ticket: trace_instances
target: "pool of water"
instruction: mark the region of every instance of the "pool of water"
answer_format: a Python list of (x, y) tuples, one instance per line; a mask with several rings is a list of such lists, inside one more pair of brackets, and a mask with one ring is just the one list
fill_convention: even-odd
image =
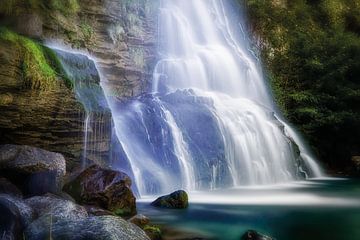
[(138, 205), (139, 212), (150, 217), (154, 224), (165, 224), (172, 227), (198, 232), (215, 239), (238, 239), (247, 229), (253, 229), (281, 240), (355, 240), (360, 239), (360, 179), (332, 179), (319, 179), (282, 185), (262, 187), (248, 187), (214, 191), (205, 193), (201, 192), (189, 193), (190, 204), (188, 209), (182, 210), (158, 209), (150, 206), (149, 202), (155, 198), (150, 197), (139, 200)]

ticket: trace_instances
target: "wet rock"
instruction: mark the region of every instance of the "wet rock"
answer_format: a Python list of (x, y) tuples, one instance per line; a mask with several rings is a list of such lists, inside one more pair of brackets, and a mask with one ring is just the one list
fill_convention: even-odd
[(33, 217), (33, 214), (31, 210), (21, 199), (4, 194), (0, 194), (0, 233), (1, 239), (11, 239), (18, 240), (23, 239), (23, 231), (25, 227), (29, 224)]
[(256, 231), (252, 230), (248, 230), (247, 232), (242, 235), (241, 240), (274, 240), (276, 239), (262, 234)]
[(63, 178), (66, 171), (66, 166), (64, 157), (61, 154), (48, 151), (34, 147), (23, 145), (12, 145), (9, 144), (5, 145), (0, 145), (0, 173), (9, 179), (22, 189), (23, 192), (27, 195), (40, 195), (49, 192), (58, 192), (61, 190)]
[(136, 214), (136, 210), (135, 197), (130, 189), (131, 181), (129, 177), (124, 173), (117, 171), (102, 168), (94, 164), (85, 170), (72, 181), (64, 186), (64, 190), (72, 196), (79, 203), (97, 206), (111, 211), (118, 215), (124, 216)]
[(47, 171), (56, 171), (59, 175), (64, 176), (66, 171), (66, 165), (64, 157), (61, 154), (47, 151), (39, 148), (23, 145), (15, 145), (7, 144), (0, 146), (0, 169), (8, 169), (15, 170), (19, 172), (28, 173), (33, 173)]
[(36, 196), (25, 200), (25, 203), (31, 207), (34, 210), (36, 217), (41, 218), (39, 217), (50, 216), (54, 219), (60, 219), (65, 218), (69, 220), (77, 220), (87, 218), (88, 216), (87, 212), (85, 208), (68, 200), (62, 199), (59, 197), (51, 194), (47, 194), (43, 196)]
[(95, 216), (87, 218), (75, 220), (64, 219), (57, 219), (50, 221), (50, 219), (45, 217), (40, 218), (32, 223), (25, 231), (25, 236), (27, 240), (36, 240), (49, 239), (51, 229), (51, 239), (76, 240), (92, 240), (115, 239), (140, 240), (146, 240), (150, 239), (146, 236), (145, 232), (136, 226), (116, 216)]
[(136, 225), (141, 228), (143, 228), (150, 222), (149, 218), (141, 214), (138, 214), (134, 216), (128, 220), (130, 222)]
[(22, 194), (20, 190), (13, 184), (8, 180), (5, 178), (0, 177), (0, 194), (7, 194), (20, 198), (22, 198)]
[(179, 208), (177, 209), (187, 208), (188, 206), (188, 196), (186, 192), (182, 190), (178, 190), (168, 195), (162, 196), (158, 198), (153, 202), (151, 204), (152, 206), (166, 208)]

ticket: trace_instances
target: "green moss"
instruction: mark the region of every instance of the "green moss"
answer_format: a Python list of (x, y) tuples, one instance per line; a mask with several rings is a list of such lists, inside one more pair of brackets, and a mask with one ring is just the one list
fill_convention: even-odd
[(360, 99), (357, 89), (360, 89), (360, 57), (360, 16), (360, 2), (356, 0), (319, 0), (315, 1), (303, 0), (292, 1), (288, 0), (272, 1), (245, 0), (245, 6), (247, 7), (253, 32), (263, 41), (260, 47), (261, 56), (265, 64), (277, 103), (287, 118), (299, 128), (307, 137), (316, 153), (330, 165), (345, 165), (351, 158), (352, 154), (360, 154), (359, 140), (360, 112)]
[(16, 46), (19, 50), (22, 55), (22, 60), (21, 67), (24, 80), (24, 87), (34, 89), (39, 89), (44, 90), (54, 88), (58, 83), (59, 85), (58, 78), (61, 77), (64, 79), (67, 86), (71, 87), (71, 82), (64, 72), (59, 61), (53, 52), (48, 48), (30, 39), (17, 34), (4, 28), (0, 28), (0, 40), (7, 41)]
[(78, 13), (80, 9), (79, 5), (77, 0), (3, 0), (0, 5), (0, 14), (9, 15), (16, 15), (19, 8), (20, 7), (33, 11), (40, 11), (45, 10), (56, 11), (60, 12), (65, 15), (70, 15)]
[(119, 208), (113, 211), (114, 214), (118, 216), (124, 217), (126, 216), (130, 216), (132, 213), (131, 209), (127, 207), (123, 207), (125, 208)]
[(143, 229), (150, 238), (151, 239), (157, 240), (158, 239), (162, 239), (161, 234), (162, 236), (162, 233), (159, 227), (154, 225), (145, 225)]

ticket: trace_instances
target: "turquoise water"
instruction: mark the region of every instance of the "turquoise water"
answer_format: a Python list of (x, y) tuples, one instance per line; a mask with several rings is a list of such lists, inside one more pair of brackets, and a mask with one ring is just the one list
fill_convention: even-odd
[(265, 187), (241, 188), (203, 193), (190, 193), (190, 207), (185, 210), (179, 210), (157, 209), (149, 206), (148, 199), (142, 200), (138, 203), (139, 212), (150, 217), (154, 224), (166, 224), (170, 226), (203, 233), (215, 239), (238, 239), (247, 229), (253, 229), (272, 236), (279, 240), (326, 240), (355, 240), (360, 239), (360, 180), (351, 179), (324, 179), (322, 180), (314, 180), (286, 185)]

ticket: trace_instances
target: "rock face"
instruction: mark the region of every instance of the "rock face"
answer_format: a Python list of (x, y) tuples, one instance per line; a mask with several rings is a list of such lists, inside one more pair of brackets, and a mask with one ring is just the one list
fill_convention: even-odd
[(187, 208), (188, 206), (188, 196), (186, 192), (182, 190), (178, 190), (168, 195), (159, 197), (155, 201), (151, 203), (152, 206), (164, 208), (179, 208), (177, 209)]
[(135, 198), (130, 188), (131, 184), (130, 178), (124, 173), (112, 170), (104, 169), (94, 164), (85, 170), (72, 181), (64, 186), (64, 190), (72, 196), (78, 203), (93, 205), (101, 207), (111, 211), (118, 215), (134, 215), (136, 212)]
[(7, 177), (19, 186), (26, 195), (42, 194), (49, 192), (57, 192), (61, 191), (63, 178), (66, 172), (66, 165), (64, 157), (61, 154), (47, 151), (34, 147), (18, 145), (6, 145), (0, 145), (0, 174)]
[(242, 235), (241, 240), (275, 240), (275, 239), (270, 237), (257, 232), (257, 231), (252, 230), (248, 230), (247, 232)]

